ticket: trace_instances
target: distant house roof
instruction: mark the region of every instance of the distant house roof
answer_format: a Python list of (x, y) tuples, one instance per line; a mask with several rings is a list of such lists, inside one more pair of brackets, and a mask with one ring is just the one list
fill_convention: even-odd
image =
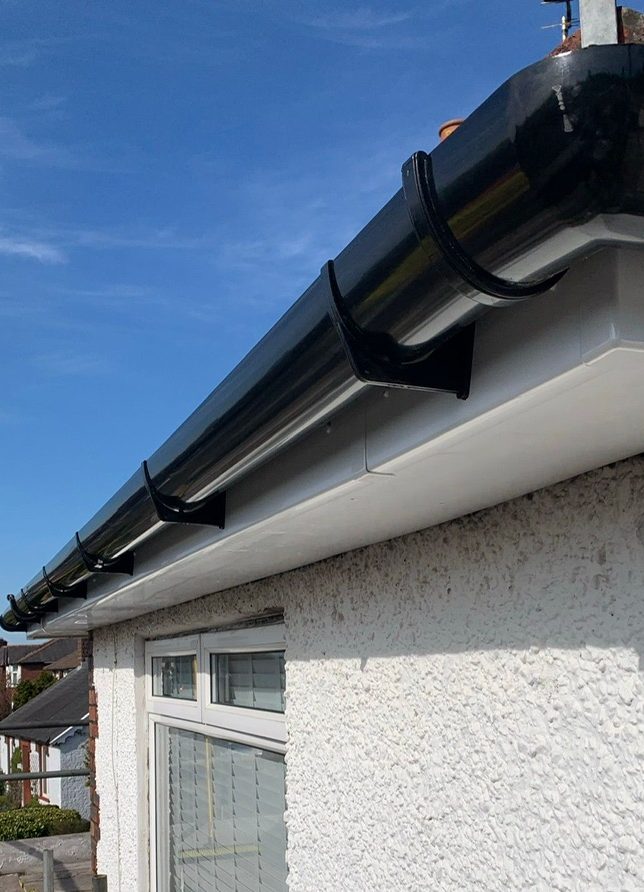
[(70, 670), (78, 666), (81, 661), (80, 649), (75, 649), (59, 659), (47, 664), (46, 669), (50, 671), (63, 671)]
[(42, 663), (49, 669), (49, 664), (67, 656), (71, 653), (77, 653), (78, 645), (77, 639), (71, 638), (62, 638), (48, 641), (31, 650), (18, 660), (21, 665), (37, 663)]
[(12, 645), (5, 644), (0, 647), (0, 666), (15, 665), (33, 651), (39, 649), (43, 645), (37, 644)]
[[(11, 737), (35, 741), (41, 743), (48, 743), (55, 738), (60, 736), (65, 729), (84, 719), (88, 713), (88, 670), (86, 662), (12, 713), (0, 722), (0, 733)], [(29, 728), (30, 724), (51, 721), (56, 724), (43, 728)]]

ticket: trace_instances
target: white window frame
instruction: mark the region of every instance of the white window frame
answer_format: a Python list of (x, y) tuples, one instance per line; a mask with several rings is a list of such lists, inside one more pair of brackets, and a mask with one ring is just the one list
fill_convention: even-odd
[[(165, 846), (165, 836), (160, 841), (157, 826), (157, 800), (167, 797), (167, 777), (159, 775), (156, 748), (156, 726), (162, 725), (199, 733), (203, 735), (255, 747), (284, 755), (286, 751), (287, 734), (284, 714), (243, 707), (211, 703), (211, 653), (265, 652), (285, 649), (285, 631), (283, 623), (265, 625), (147, 642), (145, 650), (146, 694), (148, 721), (150, 848), (150, 888), (156, 892), (167, 892), (166, 855), (158, 850)], [(173, 655), (177, 656), (196, 653), (197, 667), (197, 702), (176, 698), (153, 696), (152, 657)]]
[(202, 652), (201, 656), (205, 685), (203, 693), (203, 721), (209, 725), (224, 730), (231, 729), (237, 732), (286, 743), (286, 730), (283, 713), (275, 712), (216, 703), (212, 703), (211, 666), (211, 654), (285, 651), (284, 626), (280, 625), (211, 633), (202, 636)]
[[(146, 691), (148, 707), (148, 712), (163, 715), (169, 715), (201, 722), (201, 718), (200, 649), (200, 641), (198, 635), (170, 639), (147, 642), (145, 659), (146, 665)], [(196, 697), (194, 701), (185, 699), (154, 695), (153, 688), (152, 657), (168, 656), (182, 656), (194, 654), (196, 659)]]

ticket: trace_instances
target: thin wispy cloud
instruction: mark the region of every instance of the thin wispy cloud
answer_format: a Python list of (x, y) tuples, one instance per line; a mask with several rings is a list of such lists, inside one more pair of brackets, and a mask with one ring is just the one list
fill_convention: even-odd
[(171, 228), (158, 227), (140, 227), (109, 230), (93, 229), (92, 228), (72, 230), (62, 234), (63, 242), (71, 246), (102, 249), (118, 248), (191, 250), (205, 248), (212, 244), (212, 236), (205, 235), (189, 236), (182, 235)]
[(39, 57), (42, 45), (42, 41), (34, 39), (28, 39), (24, 40), (8, 41), (0, 44), (0, 66), (25, 68), (31, 66)]
[(44, 95), (33, 100), (29, 105), (29, 109), (39, 112), (49, 112), (58, 110), (67, 102), (67, 97), (61, 95), (49, 94), (44, 94)]
[(367, 7), (362, 7), (352, 11), (339, 11), (334, 14), (321, 15), (315, 16), (308, 21), (311, 26), (324, 29), (349, 30), (353, 31), (376, 30), (389, 27), (409, 20), (413, 15), (409, 12), (379, 13)]
[[(0, 161), (15, 162), (67, 170), (106, 173), (121, 173), (129, 171), (129, 162), (119, 159), (117, 152), (112, 153), (112, 157), (102, 157), (105, 153), (103, 146), (96, 152), (95, 148), (87, 145), (71, 147), (58, 142), (32, 137), (26, 130), (23, 124), (14, 117), (0, 115)], [(38, 110), (32, 105), (32, 110), (36, 111), (41, 122), (45, 113), (49, 119), (54, 111), (58, 111), (64, 99), (60, 97), (52, 97)]]
[(56, 264), (66, 262), (67, 258), (64, 252), (57, 247), (53, 245), (40, 241), (11, 236), (4, 236), (0, 235), (0, 255), (4, 255), (22, 257), (34, 260), (43, 263), (51, 263)]
[[(43, 60), (64, 46), (75, 42), (80, 39), (76, 34), (63, 37), (56, 37), (52, 36), (44, 37), (30, 37), (12, 40), (0, 41), (0, 66), (23, 68), (28, 68)], [(91, 35), (85, 35), (85, 39)]]
[(107, 370), (107, 365), (102, 358), (90, 355), (71, 353), (54, 352), (33, 356), (32, 361), (33, 365), (50, 376), (61, 377), (71, 377), (104, 374)]
[[(69, 255), (75, 251), (90, 250), (105, 251), (109, 250), (184, 251), (213, 251), (217, 241), (215, 233), (183, 234), (170, 227), (158, 227), (143, 225), (137, 227), (127, 226), (104, 229), (90, 227), (68, 228), (50, 225), (40, 226), (32, 222), (20, 222), (20, 214), (15, 214), (16, 223), (10, 230), (0, 231), (0, 254), (21, 256), (45, 263), (66, 263), (69, 259)], [(97, 295), (95, 297), (118, 299), (143, 299), (143, 295), (127, 294)]]
[(67, 304), (78, 304), (111, 314), (115, 313), (124, 314), (137, 314), (144, 313), (147, 319), (151, 311), (157, 312), (167, 310), (172, 311), (176, 309), (176, 303), (167, 296), (154, 289), (142, 286), (117, 283), (95, 288), (81, 289), (54, 288), (52, 297)]
[(4, 160), (35, 163), (45, 166), (72, 169), (87, 167), (88, 160), (80, 157), (67, 147), (48, 142), (34, 139), (27, 134), (21, 125), (16, 119), (6, 116), (0, 116), (0, 160)]
[(444, 14), (445, 9), (469, 0), (433, 0), (433, 2), (417, 8), (379, 10), (370, 6), (362, 6), (352, 10), (340, 8), (320, 14), (304, 15), (299, 11), (291, 19), (304, 26), (323, 40), (360, 49), (377, 50), (412, 50), (428, 48), (427, 35), (421, 37), (418, 32), (420, 21)]
[(222, 271), (243, 275), (246, 290), (240, 299), (254, 306), (259, 302), (275, 306), (296, 297), (297, 291), (312, 281), (325, 261), (334, 256), (351, 240), (398, 186), (400, 181), (400, 158), (405, 156), (399, 140), (392, 138), (390, 144), (384, 138), (379, 149), (374, 151), (366, 170), (362, 153), (349, 143), (338, 149), (337, 158), (327, 152), (319, 157), (312, 157), (310, 167), (287, 165), (280, 171), (262, 172), (262, 177), (249, 177), (242, 187), (244, 197), (239, 206), (253, 208), (252, 229), (247, 216), (235, 230), (241, 234), (235, 239), (230, 227), (222, 231), (213, 251), (214, 261)]

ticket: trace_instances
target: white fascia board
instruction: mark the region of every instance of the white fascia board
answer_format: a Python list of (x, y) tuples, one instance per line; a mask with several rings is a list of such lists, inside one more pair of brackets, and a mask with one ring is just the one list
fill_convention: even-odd
[[(79, 730), (83, 730), (85, 726), (74, 725), (70, 725), (50, 741), (48, 745), (57, 745), (64, 742), (70, 733), (76, 734)], [(82, 720), (87, 720), (89, 717), (89, 712), (82, 716)]]
[(644, 251), (610, 248), (576, 264), (555, 291), (507, 310), (492, 311), (478, 324), (470, 399), (461, 402), (450, 395), (375, 388), (243, 481), (229, 488), (226, 530), (168, 525), (159, 535), (137, 547), (135, 578), (92, 578), (87, 602), (71, 601), (47, 621), (40, 634), (68, 635), (116, 622), (462, 516), (644, 450), (644, 307), (640, 284), (644, 279)]

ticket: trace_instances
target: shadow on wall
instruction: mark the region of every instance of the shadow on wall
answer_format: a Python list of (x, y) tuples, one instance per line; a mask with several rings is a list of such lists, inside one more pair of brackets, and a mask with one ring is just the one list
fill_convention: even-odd
[(335, 558), (285, 576), (281, 582), (288, 591), (299, 587), (301, 595), (286, 604), (290, 660), (360, 657), (363, 663), (372, 657), (511, 650), (622, 648), (638, 652), (641, 665), (644, 652), (644, 457), (639, 456), (443, 525)]
[[(322, 562), (142, 617), (120, 627), (145, 638), (179, 634), (183, 631), (215, 627), (266, 613), (284, 611), (287, 628), (287, 661), (359, 659), (363, 666), (373, 658), (426, 654), (452, 654), (481, 651), (537, 651), (544, 648), (576, 650), (623, 648), (644, 655), (644, 457), (638, 456), (449, 523), (341, 555)], [(134, 668), (135, 661), (126, 644), (127, 636), (119, 641), (119, 668)]]

